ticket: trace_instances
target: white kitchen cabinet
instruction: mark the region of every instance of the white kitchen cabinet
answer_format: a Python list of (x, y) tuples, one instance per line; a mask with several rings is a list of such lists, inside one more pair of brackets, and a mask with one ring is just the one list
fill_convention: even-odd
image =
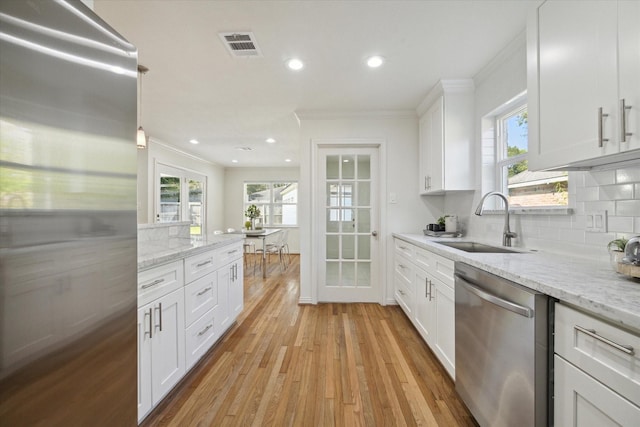
[(139, 421), (145, 417), (150, 409), (158, 403), (175, 385), (183, 376), (185, 372), (184, 298), (183, 289), (177, 289), (143, 306), (138, 309), (138, 353), (139, 357), (138, 370), (138, 417)]
[(474, 186), (473, 179), (474, 152), (473, 139), (474, 89), (472, 80), (442, 80), (428, 95), (418, 108), (420, 116), (419, 127), (419, 194), (441, 194), (447, 191), (472, 190)]
[(242, 310), (243, 306), (243, 262), (241, 257), (222, 267), (218, 271), (218, 277), (222, 288), (226, 291), (225, 308), (221, 310), (220, 319), (220, 327), (222, 331), (226, 331)]
[[(454, 280), (453, 276), (454, 262), (431, 252), (425, 249), (408, 243), (399, 239), (395, 239), (396, 250), (394, 263), (395, 267), (394, 282), (396, 299), (423, 338), (451, 376), (455, 379), (455, 319)], [(406, 254), (411, 254), (409, 259)]]
[[(640, 158), (640, 131), (638, 127), (640, 114), (640, 3), (636, 2), (604, 0), (585, 2), (546, 1), (531, 15), (528, 24), (528, 76), (529, 166), (530, 170), (584, 168)], [(622, 110), (623, 99), (627, 108)], [(623, 138), (623, 118), (625, 129)]]
[(640, 417), (640, 358), (637, 353), (640, 343), (640, 335), (629, 330), (624, 329), (584, 312), (562, 304), (556, 304), (555, 312), (554, 401), (554, 413), (555, 425), (601, 426), (614, 425), (636, 425)]

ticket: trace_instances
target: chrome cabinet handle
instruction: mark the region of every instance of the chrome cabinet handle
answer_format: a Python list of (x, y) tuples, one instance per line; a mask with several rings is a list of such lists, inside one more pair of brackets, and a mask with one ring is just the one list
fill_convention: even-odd
[(405, 294), (406, 296), (405, 292), (399, 289), (398, 290), (398, 291), (400, 294), (404, 296)]
[(142, 286), (141, 289), (146, 289), (152, 287), (161, 283), (164, 282), (165, 279), (163, 277), (162, 279), (158, 279), (148, 284)]
[(603, 147), (604, 142), (608, 142), (609, 140), (608, 138), (604, 138), (603, 135), (603, 124), (604, 118), (608, 117), (609, 115), (603, 113), (603, 108), (599, 106), (598, 111), (598, 147)]
[(205, 265), (209, 264), (213, 261), (212, 260), (208, 260), (202, 263), (197, 264), (196, 267), (201, 267)]
[(628, 106), (625, 104), (625, 100), (624, 98), (620, 100), (620, 127), (621, 131), (620, 136), (620, 142), (628, 142), (627, 137), (633, 136), (633, 133), (627, 131), (627, 127), (626, 112), (632, 108), (632, 106)]
[(574, 329), (587, 335), (608, 345), (618, 350), (630, 355), (634, 355), (634, 348), (629, 345), (623, 345), (619, 344), (600, 335), (593, 329), (588, 329), (578, 325), (574, 325)]
[(398, 264), (398, 267), (402, 268), (400, 269), (404, 269), (408, 268), (406, 266), (402, 264)]
[(424, 181), (424, 189), (427, 190), (427, 176), (425, 176)]
[(429, 294), (428, 296), (428, 284), (429, 282), (427, 278), (425, 276), (425, 298), (428, 298)]
[(534, 314), (534, 310), (528, 307), (520, 305), (510, 301), (501, 298), (495, 295), (489, 293), (474, 285), (466, 280), (461, 275), (455, 274), (457, 287), (458, 282), (471, 293), (488, 302), (510, 311), (528, 318), (532, 318)]
[(159, 303), (157, 308), (156, 309), (159, 313), (158, 317), (159, 321), (159, 323), (158, 327), (160, 332), (162, 332), (163, 328), (162, 313), (162, 303)]
[(214, 326), (211, 324), (209, 324), (202, 330), (198, 333), (198, 336), (202, 336), (204, 334), (210, 329)]
[(152, 324), (152, 308), (149, 308), (149, 312), (145, 311), (144, 318), (145, 318), (145, 322), (144, 320), (143, 323), (146, 323), (146, 317), (148, 316), (149, 318), (149, 329), (148, 333), (145, 329), (144, 333), (145, 335), (148, 334), (150, 339), (153, 337), (152, 332), (153, 327)]
[(428, 295), (429, 301), (432, 301), (432, 281), (430, 280), (428, 281), (429, 285), (429, 293)]
[(402, 250), (406, 250), (408, 248), (405, 246), (400, 246), (398, 247)]
[(201, 296), (208, 292), (208, 291), (212, 289), (211, 287), (206, 287), (208, 288), (205, 288), (196, 294), (197, 296)]
[(236, 249), (237, 250), (228, 251), (227, 254), (230, 255), (235, 253), (239, 251)]

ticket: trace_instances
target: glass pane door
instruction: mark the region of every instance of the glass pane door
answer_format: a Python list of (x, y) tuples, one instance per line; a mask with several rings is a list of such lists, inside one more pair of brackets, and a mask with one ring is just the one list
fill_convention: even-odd
[(189, 219), (191, 223), (190, 228), (190, 235), (203, 235), (203, 228), (204, 186), (204, 182), (196, 179), (188, 179), (189, 201)]
[(372, 171), (372, 155), (378, 151), (372, 148), (363, 149), (327, 149), (326, 155), (321, 158), (321, 167), (324, 171), (321, 206), (323, 223), (321, 227), (323, 239), (323, 268), (320, 275), (322, 281), (319, 285), (319, 296), (321, 301), (349, 301), (353, 300), (364, 301), (377, 300), (377, 291), (373, 289), (372, 274), (374, 254), (372, 247), (374, 240), (372, 219), (375, 218), (375, 203), (372, 190), (374, 183)]

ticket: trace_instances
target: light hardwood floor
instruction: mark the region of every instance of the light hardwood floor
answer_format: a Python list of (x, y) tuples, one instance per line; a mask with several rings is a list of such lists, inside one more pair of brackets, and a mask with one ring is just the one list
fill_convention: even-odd
[(373, 304), (338, 304), (298, 305), (299, 258), (293, 255), (291, 265), (282, 275), (275, 261), (271, 264), (267, 280), (245, 271), (245, 307), (237, 323), (145, 422), (143, 426), (406, 426), (476, 426), (475, 422), (454, 391), (454, 384), (399, 307)]

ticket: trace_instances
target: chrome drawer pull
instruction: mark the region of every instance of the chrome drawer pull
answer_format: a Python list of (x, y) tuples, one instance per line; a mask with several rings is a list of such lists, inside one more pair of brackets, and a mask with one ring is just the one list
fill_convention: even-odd
[(141, 289), (146, 289), (150, 287), (152, 287), (165, 281), (164, 277), (163, 279), (158, 279), (154, 281), (153, 282), (142, 286)]
[(210, 329), (214, 326), (211, 324), (210, 324), (206, 326), (203, 330), (198, 333), (198, 336), (202, 336), (204, 334)]
[(624, 98), (620, 100), (620, 130), (621, 128), (620, 137), (620, 142), (628, 142), (627, 137), (633, 136), (633, 133), (627, 131), (627, 127), (626, 112), (633, 107), (626, 105)]
[(206, 288), (201, 291), (197, 293), (197, 296), (201, 296), (208, 292), (208, 291), (212, 289), (211, 287), (208, 287)]
[(609, 139), (603, 137), (603, 122), (604, 118), (608, 117), (610, 115), (603, 113), (603, 108), (599, 106), (598, 111), (598, 147), (603, 147), (604, 143), (609, 141)]
[(594, 338), (617, 349), (618, 350), (630, 355), (634, 355), (635, 354), (633, 346), (628, 345), (622, 345), (608, 339), (600, 335), (598, 335), (594, 329), (589, 329), (582, 327), (578, 325), (574, 325), (574, 329), (585, 334)]
[(197, 264), (196, 267), (201, 267), (205, 265), (209, 264), (213, 261), (212, 260), (208, 260), (202, 263)]
[(237, 248), (236, 250), (228, 251), (227, 254), (230, 255), (238, 252)]
[(399, 293), (404, 296), (405, 294), (405, 292), (401, 290), (398, 290)]
[(406, 266), (402, 264), (398, 264), (398, 265), (401, 269), (405, 269), (407, 268)]

